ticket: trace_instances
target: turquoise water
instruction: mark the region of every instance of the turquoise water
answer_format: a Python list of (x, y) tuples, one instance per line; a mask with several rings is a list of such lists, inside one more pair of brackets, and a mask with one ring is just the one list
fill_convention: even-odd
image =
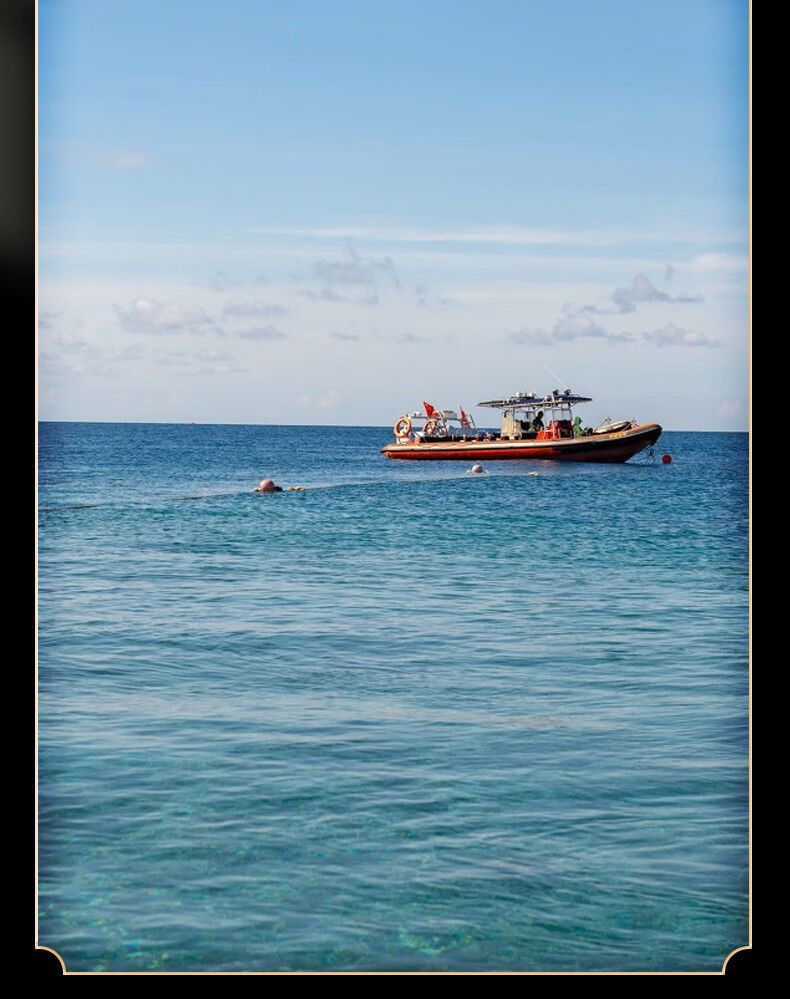
[[(728, 952), (747, 942), (747, 437), (739, 434), (664, 434), (657, 449), (673, 454), (673, 464), (577, 465), (507, 462), (473, 478), (462, 463), (389, 463), (377, 451), (392, 435), (382, 428), (49, 424), (40, 428), (40, 833), (40, 943), (58, 950), (71, 970), (719, 970)], [(262, 497), (249, 490), (263, 476), (314, 488)]]

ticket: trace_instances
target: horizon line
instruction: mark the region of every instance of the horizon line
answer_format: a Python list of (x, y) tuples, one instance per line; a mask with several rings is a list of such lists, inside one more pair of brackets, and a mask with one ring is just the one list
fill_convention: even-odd
[[(391, 429), (391, 424), (337, 424), (308, 422), (310, 423), (248, 423), (232, 421), (222, 422), (143, 420), (93, 420), (47, 419), (37, 418), (37, 424), (51, 423), (56, 424), (82, 424), (112, 426), (120, 425), (139, 426), (198, 426), (203, 427), (226, 426), (255, 427), (311, 427), (333, 429)], [(741, 429), (687, 429), (671, 428), (662, 426), (662, 433), (750, 433), (749, 428)], [(475, 429), (481, 430), (496, 429), (492, 424), (492, 427), (480, 426)]]

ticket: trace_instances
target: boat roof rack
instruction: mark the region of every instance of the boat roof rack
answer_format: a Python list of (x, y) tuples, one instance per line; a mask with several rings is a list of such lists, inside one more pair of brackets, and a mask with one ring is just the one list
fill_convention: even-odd
[(534, 393), (530, 392), (519, 393), (506, 399), (478, 402), (478, 406), (482, 407), (506, 409), (513, 408), (534, 408), (564, 405), (574, 405), (582, 403), (591, 402), (592, 398), (577, 395), (568, 390), (562, 393), (556, 390), (543, 397), (538, 396)]

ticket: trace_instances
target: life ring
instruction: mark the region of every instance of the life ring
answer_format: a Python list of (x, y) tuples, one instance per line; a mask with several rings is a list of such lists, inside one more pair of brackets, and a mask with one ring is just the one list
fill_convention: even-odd
[(410, 433), (412, 428), (411, 419), (407, 416), (403, 416), (396, 421), (393, 428), (395, 436), (400, 439), (407, 437)]
[(432, 419), (427, 421), (423, 429), (423, 434), (426, 436), (431, 436), (436, 428), (436, 421)]

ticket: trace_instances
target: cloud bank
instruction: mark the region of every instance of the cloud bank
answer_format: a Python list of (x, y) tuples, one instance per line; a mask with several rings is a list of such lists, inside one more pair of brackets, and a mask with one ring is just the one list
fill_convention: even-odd
[(128, 308), (115, 307), (122, 328), (129, 332), (155, 335), (188, 334), (204, 334), (212, 326), (212, 321), (201, 307), (162, 303), (148, 298), (136, 298)]
[(513, 333), (507, 338), (511, 343), (536, 346), (554, 345), (584, 339), (595, 339), (611, 343), (644, 344), (660, 347), (719, 347), (719, 341), (699, 333), (689, 331), (670, 323), (657, 330), (638, 333), (608, 331), (585, 310), (581, 310), (557, 321), (551, 331), (522, 329)]
[[(672, 303), (697, 304), (703, 301), (702, 296), (683, 293), (673, 295), (656, 287), (645, 274), (636, 274), (631, 285), (615, 289), (610, 296), (615, 308), (603, 308), (593, 305), (584, 306), (584, 311), (594, 314), (602, 315), (613, 314), (626, 314), (635, 312), (639, 304), (661, 302)], [(671, 280), (674, 272), (670, 264), (665, 267), (665, 280)]]

